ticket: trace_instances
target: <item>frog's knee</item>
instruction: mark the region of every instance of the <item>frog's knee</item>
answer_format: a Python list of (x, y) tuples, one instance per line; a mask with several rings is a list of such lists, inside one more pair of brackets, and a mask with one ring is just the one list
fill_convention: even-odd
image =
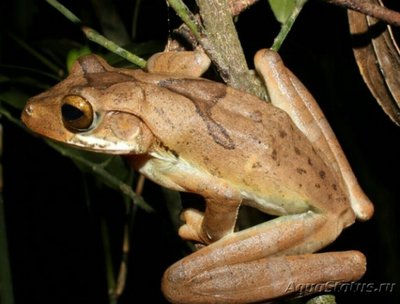
[(279, 54), (275, 51), (268, 49), (261, 49), (256, 53), (254, 57), (254, 61), (256, 64), (258, 68), (260, 68), (279, 65), (283, 65), (282, 59), (281, 58)]
[(165, 272), (162, 279), (162, 284), (161, 288), (164, 295), (167, 300), (172, 303), (190, 303), (189, 299), (193, 299), (193, 296), (191, 296), (190, 287), (190, 279), (187, 275), (187, 272), (183, 264), (179, 261), (168, 268)]

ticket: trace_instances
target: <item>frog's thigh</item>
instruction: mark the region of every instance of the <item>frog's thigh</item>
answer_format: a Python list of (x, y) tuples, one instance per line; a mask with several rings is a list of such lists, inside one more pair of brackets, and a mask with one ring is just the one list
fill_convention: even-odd
[(336, 220), (320, 214), (309, 212), (304, 214), (281, 217), (240, 232), (229, 235), (177, 262), (168, 269), (164, 276), (162, 286), (165, 296), (173, 303), (243, 303), (260, 301), (296, 292), (296, 288), (300, 288), (302, 283), (323, 283), (331, 281), (350, 281), (359, 279), (365, 271), (365, 258), (361, 253), (354, 251), (317, 254), (307, 254), (317, 250), (331, 242), (341, 231)]

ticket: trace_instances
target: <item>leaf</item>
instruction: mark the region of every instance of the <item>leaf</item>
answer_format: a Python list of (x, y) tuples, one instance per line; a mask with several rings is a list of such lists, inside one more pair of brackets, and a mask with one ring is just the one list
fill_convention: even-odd
[(89, 47), (87, 46), (83, 46), (82, 48), (78, 49), (75, 48), (70, 50), (67, 55), (66, 64), (67, 62), (67, 70), (70, 71), (72, 67), (72, 66), (77, 59), (83, 56), (91, 54), (91, 51)]
[(8, 90), (0, 93), (0, 100), (4, 101), (5, 102), (14, 108), (20, 110), (23, 108), (28, 98), (28, 95), (16, 89), (10, 89)]
[[(390, 27), (374, 19), (363, 14), (352, 11), (348, 11), (350, 30), (353, 40), (353, 51), (361, 74), (370, 91), (387, 115), (391, 118), (393, 122), (400, 126), (400, 52), (394, 38)], [(379, 3), (375, 0), (374, 2)]]
[(281, 0), (283, 1), (275, 0), (269, 0), (270, 6), (274, 13), (276, 18), (281, 24), (281, 30), (275, 38), (273, 44), (271, 48), (273, 50), (278, 51), (281, 46), (283, 42), (286, 38), (303, 7), (308, 0)]
[(296, 4), (297, 0), (269, 0), (269, 3), (272, 10), (274, 14), (276, 19), (281, 23), (285, 23), (296, 7)]

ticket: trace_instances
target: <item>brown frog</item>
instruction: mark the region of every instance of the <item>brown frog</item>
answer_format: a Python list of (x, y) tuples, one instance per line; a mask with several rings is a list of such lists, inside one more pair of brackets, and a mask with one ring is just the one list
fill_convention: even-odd
[[(255, 57), (256, 69), (265, 82), (271, 103), (219, 83), (198, 77), (210, 65), (206, 55), (190, 52), (157, 54), (150, 59), (146, 71), (113, 68), (98, 56), (91, 55), (78, 60), (68, 78), (47, 91), (30, 99), (22, 115), (22, 120), (30, 129), (44, 136), (79, 148), (106, 153), (125, 155), (131, 165), (148, 178), (167, 188), (196, 193), (204, 197), (207, 206), (204, 213), (191, 209), (184, 211), (182, 216), (185, 222), (179, 231), (181, 238), (208, 245), (172, 265), (165, 273), (162, 284), (163, 293), (173, 303), (245, 303), (268, 300), (300, 291), (295, 287), (304, 284), (324, 284), (329, 288), (332, 283), (358, 280), (365, 272), (365, 256), (357, 251), (314, 253), (335, 240), (340, 233), (357, 219), (366, 220), (373, 215), (373, 206), (360, 188), (344, 155), (327, 121), (312, 96), (302, 84), (284, 65), (278, 54), (269, 50), (260, 50)], [(238, 232), (233, 232), (240, 205), (248, 205), (277, 218)]]

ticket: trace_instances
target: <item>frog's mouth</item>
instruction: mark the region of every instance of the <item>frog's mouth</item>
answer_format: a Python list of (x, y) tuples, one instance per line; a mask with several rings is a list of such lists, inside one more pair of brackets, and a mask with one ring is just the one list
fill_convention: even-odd
[(82, 134), (76, 134), (66, 141), (67, 144), (81, 149), (96, 152), (111, 154), (118, 154), (122, 155), (129, 154), (140, 154), (136, 152), (141, 149), (138, 144), (130, 142), (125, 142), (120, 140), (116, 140), (116, 141), (103, 138), (99, 138), (90, 134), (80, 133)]

